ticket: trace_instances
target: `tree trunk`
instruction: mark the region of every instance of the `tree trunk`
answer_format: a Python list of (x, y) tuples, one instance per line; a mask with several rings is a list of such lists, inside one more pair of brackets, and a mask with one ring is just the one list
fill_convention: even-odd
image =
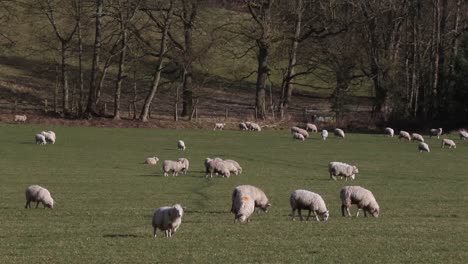
[(79, 71), (79, 75), (78, 80), (79, 92), (78, 113), (81, 114), (83, 113), (83, 109), (84, 93), (84, 84), (83, 65), (82, 67), (83, 59), (83, 47), (82, 42), (81, 21), (81, 1), (78, 1), (78, 6), (77, 4), (78, 10), (77, 19), (78, 19), (77, 23), (78, 23), (77, 27), (78, 41), (78, 49)]
[(193, 95), (192, 78), (193, 72), (192, 68), (193, 56), (193, 25), (195, 17), (197, 13), (197, 0), (182, 0), (183, 8), (183, 14), (184, 36), (185, 47), (183, 59), (184, 59), (184, 73), (182, 98), (183, 100), (183, 107), (182, 111), (181, 116), (187, 116), (192, 113), (193, 103)]
[(126, 29), (122, 28), (121, 53), (120, 52), (119, 64), (118, 73), (115, 91), (114, 102), (114, 119), (119, 121), (120, 117), (120, 100), (122, 83), (124, 76), (124, 66), (126, 54), (127, 37), (127, 33)]
[(66, 51), (67, 47), (66, 43), (62, 42), (61, 45), (61, 75), (62, 95), (62, 108), (63, 112), (62, 115), (64, 116), (68, 114), (69, 112), (69, 99), (68, 78), (67, 74), (66, 55)]
[(269, 48), (267, 43), (261, 43), (261, 41), (258, 41), (259, 52), (258, 57), (258, 64), (256, 88), (256, 106), (258, 110), (258, 117), (262, 119), (266, 118), (265, 94), (266, 82), (269, 73), (268, 64), (268, 48)]

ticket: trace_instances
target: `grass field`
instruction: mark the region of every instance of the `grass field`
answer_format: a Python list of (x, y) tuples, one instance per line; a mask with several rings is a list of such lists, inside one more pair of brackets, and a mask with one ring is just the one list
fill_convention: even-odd
[[(331, 137), (326, 141), (317, 140), (317, 135), (305, 142), (293, 142), (288, 131), (266, 131), (259, 133), (228, 131), (87, 128), (0, 124), (1, 147), (0, 152), (0, 263), (286, 263), (466, 263), (468, 256), (468, 174), (468, 142), (457, 141), (458, 149), (441, 149), (437, 139), (427, 139), (432, 149), (432, 153), (417, 153), (417, 143), (400, 142), (396, 139), (377, 135), (349, 134), (345, 141)], [(250, 184), (263, 188), (273, 205), (267, 214), (254, 214), (251, 224), (233, 224), (234, 216), (229, 213), (231, 192), (238, 184)], [(372, 190), (381, 208), (381, 216), (377, 218), (341, 218), (339, 192), (344, 185), (359, 185)], [(328, 222), (290, 221), (289, 193), (300, 188), (318, 192), (324, 197), (331, 214)], [(160, 231), (158, 239), (152, 237), (151, 218), (156, 207), (180, 203), (187, 208), (181, 227), (171, 239), (165, 239)], [(239, 160), (245, 173), (226, 179), (218, 177), (208, 180), (203, 177), (203, 162), (205, 158), (215, 156)], [(190, 173), (177, 177), (162, 177), (161, 168), (142, 165), (145, 157), (156, 155), (162, 160), (186, 157), (191, 161)], [(30, 184), (39, 184), (49, 189), (56, 201), (55, 209), (24, 209), (24, 191)], [(327, 174), (327, 163), (334, 160), (357, 164), (361, 172), (354, 182), (331, 181)], [(34, 134), (43, 130), (55, 130), (58, 142), (54, 145), (39, 146), (33, 143)], [(176, 142), (179, 138), (185, 140), (188, 150), (184, 153), (176, 150)]]

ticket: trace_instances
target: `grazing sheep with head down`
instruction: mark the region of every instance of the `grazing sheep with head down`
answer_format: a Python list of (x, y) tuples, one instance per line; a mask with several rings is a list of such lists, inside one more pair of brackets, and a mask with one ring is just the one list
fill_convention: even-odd
[(179, 140), (178, 139), (177, 146), (179, 150), (184, 150), (185, 152), (186, 147), (185, 143), (183, 142), (185, 141)]
[(225, 123), (215, 123), (214, 129), (213, 130), (219, 129), (217, 130), (223, 130), (225, 126)]
[(328, 131), (324, 129), (321, 131), (321, 136), (323, 140), (326, 140), (328, 136)]
[(249, 197), (253, 200), (255, 204), (255, 208), (259, 208), (266, 213), (271, 205), (265, 193), (260, 189), (254, 186), (250, 185), (240, 185), (235, 188), (232, 194), (232, 203), (231, 212), (234, 212), (234, 201), (236, 197), (241, 197), (245, 196)]
[(182, 217), (184, 213), (184, 209), (182, 208), (180, 204), (176, 204), (171, 207), (167, 206), (158, 208), (155, 212), (152, 219), (153, 233), (154, 237), (157, 237), (156, 232), (158, 228), (165, 233), (165, 237), (170, 238), (176, 232), (180, 225), (182, 221)]
[(298, 127), (294, 127), (290, 129), (292, 130), (290, 131), (293, 131), (293, 128), (295, 128), (295, 131), (291, 133), (298, 133), (304, 136), (304, 138), (309, 138), (309, 133), (305, 130)]
[(410, 141), (411, 139), (411, 137), (409, 133), (405, 131), (400, 131), (399, 136), (399, 140), (403, 139), (402, 138), (407, 140)]
[(345, 216), (345, 209), (348, 216), (352, 216), (349, 209), (352, 204), (356, 204), (358, 208), (357, 212), (356, 217), (358, 217), (360, 210), (363, 209), (365, 217), (367, 217), (367, 212), (371, 214), (374, 217), (378, 217), (380, 210), (379, 206), (372, 192), (362, 187), (358, 186), (346, 186), (341, 189), (340, 193), (340, 197), (342, 202), (341, 210), (342, 212), (342, 216)]
[(293, 139), (295, 139), (299, 140), (304, 141), (305, 139), (304, 135), (300, 134), (301, 133), (294, 132), (293, 135)]
[(43, 131), (39, 134), (42, 134), (45, 138), (48, 143), (50, 143), (55, 144), (56, 138), (55, 133), (52, 131), (46, 131), (48, 132)]
[(449, 139), (443, 139), (441, 144), (441, 148), (445, 148), (443, 147), (448, 146), (450, 148), (456, 148), (456, 145), (454, 141)]
[(443, 129), (442, 128), (439, 128), (435, 129), (430, 129), (430, 137), (435, 136), (437, 136), (438, 140), (439, 138), (442, 134), (443, 133)]
[(328, 168), (328, 170), (330, 174), (330, 179), (332, 179), (336, 180), (336, 176), (340, 176), (345, 178), (346, 181), (349, 177), (353, 181), (359, 172), (357, 166), (351, 165), (345, 163), (339, 162), (330, 162)]
[(291, 193), (290, 198), (290, 203), (292, 211), (292, 219), (294, 222), (294, 215), (296, 210), (298, 210), (298, 214), (302, 222), (303, 218), (301, 213), (301, 209), (308, 210), (308, 215), (306, 220), (309, 220), (312, 212), (313, 212), (317, 221), (327, 221), (329, 217), (329, 212), (323, 199), (319, 194), (310, 191), (304, 190), (296, 190)]
[(234, 196), (232, 202), (232, 207), (231, 212), (235, 215), (235, 219), (234, 222), (239, 221), (242, 223), (246, 223), (250, 222), (250, 217), (253, 213), (255, 209), (255, 203), (253, 199), (249, 196)]
[(385, 130), (386, 135), (391, 136), (389, 137), (393, 137), (394, 135), (394, 130), (392, 128), (388, 127), (386, 127)]
[(250, 128), (252, 131), (256, 131), (260, 132), (262, 130), (260, 126), (256, 123), (252, 123), (254, 122), (250, 123)]
[(38, 185), (32, 185), (27, 188), (25, 193), (26, 197), (26, 203), (25, 208), (31, 208), (30, 203), (32, 202), (36, 202), (36, 208), (38, 207), (39, 203), (42, 203), (44, 207), (53, 208), (54, 204), (54, 201), (50, 193), (47, 189), (42, 187)]
[(424, 142), (424, 138), (422, 137), (423, 136), (417, 133), (413, 133), (411, 136), (413, 141), (415, 141)]
[(209, 175), (212, 179), (214, 173), (222, 175), (224, 177), (229, 178), (230, 176), (230, 171), (222, 159), (218, 158), (213, 159), (209, 158), (205, 158), (205, 169), (206, 175), (205, 174), (206, 179)]
[(47, 142), (45, 136), (41, 134), (36, 134), (35, 136), (35, 140), (36, 144), (44, 145), (48, 143)]
[(334, 132), (335, 136), (339, 137), (344, 139), (345, 138), (345, 134), (343, 130), (338, 128), (335, 128)]
[(242, 172), (242, 168), (237, 161), (233, 160), (224, 160), (224, 163), (229, 163), (233, 165), (236, 169), (237, 171), (236, 175), (239, 174), (243, 173)]
[(152, 165), (157, 165), (157, 163), (159, 160), (155, 155), (154, 157), (150, 157), (146, 158), (145, 162), (143, 163), (147, 164)]
[(24, 122), (22, 123), (26, 122), (27, 118), (26, 115), (15, 115), (14, 117), (14, 121), (17, 122)]
[(164, 176), (168, 176), (169, 174), (167, 173), (172, 172), (172, 176), (178, 176), (178, 173), (183, 171), (185, 167), (185, 164), (179, 160), (178, 161), (168, 160), (164, 160), (163, 164), (163, 168)]
[(188, 159), (184, 158), (179, 158), (178, 161), (179, 162), (183, 164), (183, 168), (182, 171), (185, 175), (188, 171), (189, 167), (189, 163)]
[(459, 130), (458, 133), (460, 137), (461, 140), (466, 140), (468, 137), (468, 132), (464, 130)]
[(239, 125), (239, 129), (243, 131), (245, 131), (249, 130), (249, 129), (246, 124), (247, 123), (241, 122)]
[(420, 142), (418, 146), (419, 153), (420, 152), (430, 152), (430, 149), (427, 143), (421, 142)]
[(318, 132), (317, 126), (316, 125), (311, 123), (307, 123), (306, 126), (306, 130), (309, 131), (314, 132), (314, 133)]

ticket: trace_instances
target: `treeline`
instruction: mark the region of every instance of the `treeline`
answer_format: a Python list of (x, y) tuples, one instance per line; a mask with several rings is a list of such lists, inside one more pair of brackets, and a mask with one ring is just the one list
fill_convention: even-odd
[[(225, 0), (167, 0), (163, 1), (135, 0), (44, 0), (25, 1), (0, 0), (1, 22), (11, 26), (15, 12), (26, 12), (46, 22), (47, 27), (38, 28), (38, 39), (54, 53), (60, 66), (61, 112), (65, 115), (70, 114), (69, 75), (75, 76), (79, 94), (78, 113), (84, 115), (100, 115), (97, 107), (102, 97), (102, 85), (110, 68), (115, 67), (113, 115), (115, 119), (120, 119), (122, 84), (139, 74), (151, 78), (150, 86), (146, 88), (137, 118), (146, 122), (153, 101), (163, 81), (172, 82), (177, 90), (176, 104), (182, 99), (181, 116), (191, 116), (198, 97), (194, 87), (199, 79), (194, 69), (210, 53), (223, 54), (217, 58), (220, 62), (248, 58), (255, 60), (257, 66), (241, 80), (255, 75), (255, 106), (259, 118), (266, 118), (270, 112), (285, 117), (293, 100), (293, 90), (298, 86), (316, 86), (304, 82), (308, 76), (333, 82), (332, 106), (337, 115), (347, 110), (352, 88), (359, 84), (372, 86), (374, 101), (373, 114), (385, 121), (392, 119), (457, 122), (466, 122), (468, 115), (468, 0)], [(2, 48), (13, 48), (16, 40), (6, 29), (0, 30)], [(277, 97), (272, 93), (270, 76), (274, 73), (280, 76), (280, 92)], [(71, 72), (70, 61), (79, 66)], [(135, 114), (137, 109), (135, 90), (134, 107)], [(210, 19), (210, 14), (219, 16)]]

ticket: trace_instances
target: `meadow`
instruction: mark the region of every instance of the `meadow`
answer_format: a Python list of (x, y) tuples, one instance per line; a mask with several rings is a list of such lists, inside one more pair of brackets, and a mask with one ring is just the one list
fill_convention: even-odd
[[(460, 141), (455, 134), (445, 136), (456, 140), (457, 149), (441, 149), (439, 139), (426, 137), (432, 149), (431, 153), (418, 153), (417, 144), (375, 134), (348, 134), (344, 141), (331, 136), (327, 141), (318, 140), (318, 133), (305, 142), (293, 141), (288, 130), (253, 132), (233, 131), (91, 128), (37, 125), (22, 125), (0, 124), (0, 263), (276, 263), (466, 263), (468, 256), (468, 162), (468, 142)], [(229, 212), (232, 189), (239, 184), (251, 184), (263, 189), (273, 204), (267, 214), (255, 213), (248, 224), (234, 224), (234, 216)], [(380, 218), (341, 217), (339, 193), (341, 186), (360, 185), (373, 192), (381, 208)], [(289, 194), (296, 189), (307, 189), (321, 194), (331, 212), (328, 222), (304, 221), (290, 221)], [(181, 203), (186, 209), (181, 227), (171, 239), (166, 239), (160, 231), (157, 238), (152, 237), (151, 219), (156, 207)], [(216, 157), (236, 159), (243, 167), (243, 174), (226, 179), (220, 177), (204, 178), (204, 158)], [(25, 209), (24, 189), (33, 184), (39, 184), (49, 189), (56, 202), (55, 209)], [(162, 160), (186, 157), (192, 164), (187, 175), (163, 177), (160, 164), (155, 167), (142, 164), (145, 158), (156, 155)], [(356, 164), (360, 171), (355, 181), (331, 181), (327, 171), (328, 162), (336, 160)], [(57, 135), (57, 144), (42, 146), (34, 144), (34, 135), (43, 130), (53, 130)], [(186, 141), (187, 149), (184, 153), (176, 149), (177, 138)]]

